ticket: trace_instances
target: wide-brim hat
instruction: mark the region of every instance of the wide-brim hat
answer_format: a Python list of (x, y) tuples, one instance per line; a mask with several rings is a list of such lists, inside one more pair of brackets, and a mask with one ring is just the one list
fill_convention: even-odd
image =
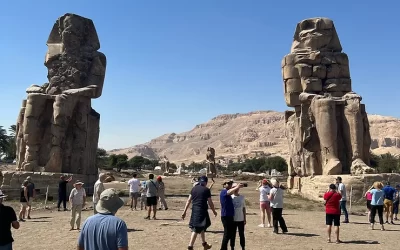
[(101, 193), (100, 198), (97, 204), (96, 205), (96, 209), (98, 213), (107, 214), (114, 214), (123, 206), (125, 205), (124, 200), (119, 197), (116, 189), (111, 188), (105, 190)]
[(0, 199), (3, 198), (7, 197), (7, 195), (5, 195), (2, 191), (1, 189), (0, 191)]
[(84, 183), (80, 181), (77, 181), (73, 184), (76, 185), (84, 185)]

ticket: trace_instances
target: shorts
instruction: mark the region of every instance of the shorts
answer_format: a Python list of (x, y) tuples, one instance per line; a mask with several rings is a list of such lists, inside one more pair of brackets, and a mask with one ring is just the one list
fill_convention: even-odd
[(270, 210), (270, 202), (268, 201), (260, 201), (260, 209)]
[(393, 212), (393, 201), (389, 200), (390, 199), (385, 199), (384, 202), (384, 208), (385, 212)]
[(371, 200), (367, 200), (367, 201), (366, 205), (369, 210), (371, 210)]
[(130, 192), (130, 197), (134, 199), (137, 199), (140, 195), (140, 193), (138, 192)]
[(333, 223), (334, 226), (340, 226), (340, 214), (326, 214), (326, 225), (330, 225), (330, 227)]
[(153, 197), (147, 197), (146, 204), (148, 206), (156, 206), (157, 204), (157, 197), (155, 196)]

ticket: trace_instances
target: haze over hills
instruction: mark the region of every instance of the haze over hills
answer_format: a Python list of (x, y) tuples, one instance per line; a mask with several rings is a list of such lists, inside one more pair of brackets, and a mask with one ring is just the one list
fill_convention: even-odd
[[(205, 160), (206, 151), (209, 146), (215, 148), (217, 158), (222, 156), (226, 159), (236, 159), (241, 156), (248, 155), (252, 156), (265, 154), (270, 155), (279, 155), (286, 158), (288, 155), (288, 144), (285, 136), (284, 121), (284, 113), (272, 111), (258, 111), (242, 114), (228, 114), (220, 115), (203, 124), (196, 125), (192, 130), (178, 134), (174, 133), (162, 135), (144, 144), (136, 145), (128, 148), (111, 150), (107, 153), (114, 154), (127, 154), (129, 158), (138, 155), (152, 159), (159, 159), (165, 155), (171, 162), (178, 163), (183, 162), (187, 164), (194, 161), (196, 162)], [(372, 140), (371, 148), (374, 153), (381, 154), (389, 152), (393, 154), (400, 154), (400, 119), (392, 117), (376, 115), (368, 115)]]

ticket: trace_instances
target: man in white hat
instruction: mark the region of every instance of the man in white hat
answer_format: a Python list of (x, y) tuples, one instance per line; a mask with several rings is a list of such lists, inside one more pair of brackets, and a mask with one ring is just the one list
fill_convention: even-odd
[(78, 250), (128, 250), (128, 236), (126, 223), (121, 219), (115, 216), (118, 210), (124, 205), (124, 201), (120, 199), (115, 189), (106, 189), (101, 195), (96, 207), (98, 214), (91, 216), (84, 222), (83, 227), (78, 240)]
[(86, 193), (82, 182), (78, 180), (78, 181), (75, 182), (74, 187), (71, 191), (69, 199), (71, 206), (71, 218), (70, 222), (71, 228), (70, 230), (74, 230), (75, 222), (78, 230), (80, 230), (81, 218), (81, 214), (82, 210), (85, 205), (86, 201)]
[(100, 173), (99, 175), (99, 179), (95, 182), (94, 186), (93, 197), (93, 202), (94, 214), (97, 214), (96, 206), (100, 198), (101, 193), (105, 190), (104, 183), (107, 176), (105, 173)]
[(20, 225), (17, 219), (16, 213), (15, 212), (13, 208), (9, 206), (5, 206), (3, 203), (3, 199), (7, 196), (0, 190), (0, 249), (11, 250), (12, 250), (13, 236), (12, 238), (11, 226), (15, 229), (19, 229)]

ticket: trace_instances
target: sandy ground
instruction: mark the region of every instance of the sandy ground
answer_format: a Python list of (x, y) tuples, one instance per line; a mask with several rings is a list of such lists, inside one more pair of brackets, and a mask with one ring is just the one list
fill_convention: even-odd
[[(257, 227), (260, 222), (257, 206), (258, 202), (258, 192), (254, 191), (255, 183), (249, 183), (249, 187), (242, 190), (242, 194), (246, 196), (248, 210), (246, 232), (246, 249), (250, 250), (257, 249), (268, 249), (272, 247), (279, 247), (279, 249), (337, 249), (338, 245), (334, 243), (326, 243), (325, 222), (325, 216), (322, 205), (311, 201), (302, 200), (295, 196), (287, 195), (285, 199), (288, 208), (284, 210), (284, 217), (289, 229), (289, 234), (273, 235), (271, 229)], [(186, 196), (191, 185), (188, 179), (166, 179), (167, 194), (171, 195), (168, 199), (170, 210), (158, 212), (158, 220), (144, 221), (145, 211), (131, 211), (127, 205), (116, 214), (127, 222), (130, 249), (186, 249), (190, 235), (190, 231), (188, 227), (188, 218), (184, 221), (180, 219)], [(55, 208), (51, 210), (37, 210), (32, 212), (32, 219), (22, 223), (20, 229), (12, 231), (15, 239), (14, 250), (31, 250), (76, 249), (77, 240), (79, 235), (79, 231), (69, 231), (69, 212), (57, 212)], [(386, 225), (387, 231), (369, 230), (366, 215), (353, 215), (349, 218), (352, 223), (341, 225), (341, 249), (362, 249), (366, 247), (372, 247), (376, 249), (393, 249), (400, 242), (399, 237), (400, 225)], [(218, 214), (218, 218), (212, 218), (212, 224), (206, 236), (209, 243), (213, 245), (213, 249), (219, 249), (222, 238), (222, 225)], [(218, 193), (221, 186), (217, 183), (212, 191), (215, 204), (219, 207)], [(92, 211), (83, 211), (83, 220), (92, 214)], [(195, 249), (202, 249), (200, 240), (195, 244)], [(236, 249), (240, 249), (238, 236), (236, 242)]]

